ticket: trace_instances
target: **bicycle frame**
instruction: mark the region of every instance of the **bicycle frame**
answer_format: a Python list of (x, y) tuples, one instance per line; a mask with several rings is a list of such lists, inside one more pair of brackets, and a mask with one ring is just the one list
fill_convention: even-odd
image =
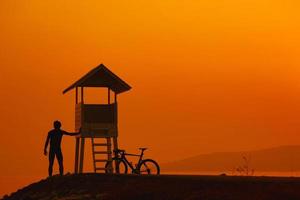
[[(120, 151), (115, 155), (117, 155), (117, 158), (124, 160), (127, 165), (131, 168), (132, 172), (136, 172), (137, 168), (141, 162), (143, 158), (144, 152), (146, 150), (141, 150), (141, 154), (134, 154), (126, 153), (122, 151)], [(136, 166), (135, 166), (130, 162), (127, 160), (126, 155), (128, 156), (132, 156), (139, 157), (138, 164), (137, 162)], [(118, 156), (120, 154), (121, 157)]]

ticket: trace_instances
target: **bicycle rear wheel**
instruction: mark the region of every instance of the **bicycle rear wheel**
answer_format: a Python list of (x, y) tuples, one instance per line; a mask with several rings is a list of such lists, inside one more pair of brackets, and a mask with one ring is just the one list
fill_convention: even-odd
[[(107, 173), (109, 173), (109, 169), (111, 169), (111, 165), (113, 164), (113, 173), (120, 174), (127, 174), (128, 168), (128, 167), (125, 161), (121, 159), (113, 159), (113, 162), (107, 162), (105, 166), (106, 170), (104, 171)], [(115, 164), (116, 161), (116, 166)]]
[(159, 175), (160, 173), (160, 168), (157, 162), (151, 159), (144, 159), (146, 160), (142, 160), (142, 161), (138, 167), (139, 174), (144, 175)]

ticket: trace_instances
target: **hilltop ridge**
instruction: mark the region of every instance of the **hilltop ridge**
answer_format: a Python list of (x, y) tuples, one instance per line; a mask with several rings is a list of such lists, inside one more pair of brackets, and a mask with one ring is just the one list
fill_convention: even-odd
[(158, 199), (163, 200), (190, 200), (194, 199), (209, 200), (251, 200), (255, 199), (266, 200), (283, 200), (287, 199), (292, 200), (300, 199), (300, 178), (259, 177), (217, 176), (186, 176), (172, 175), (150, 176), (126, 175), (91, 174), (80, 174), (74, 175), (56, 176), (39, 181), (21, 189), (9, 196), (5, 196), (2, 200), (96, 200), (133, 200), (154, 200)]

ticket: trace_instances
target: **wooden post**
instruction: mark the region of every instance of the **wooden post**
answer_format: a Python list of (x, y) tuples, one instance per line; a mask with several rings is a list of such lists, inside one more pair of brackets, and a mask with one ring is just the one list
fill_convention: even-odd
[[(118, 143), (117, 139), (118, 135), (118, 121), (117, 108), (118, 110), (117, 105), (117, 95), (118, 94), (114, 93), (114, 99), (115, 97), (114, 102), (115, 106), (114, 115), (114, 120), (116, 131), (116, 136), (113, 137), (113, 147), (115, 153), (117, 149), (118, 151)], [(120, 172), (119, 171), (119, 165), (118, 165), (116, 160), (115, 159), (114, 166), (115, 164), (116, 173)], [(117, 157), (117, 154), (115, 154), (115, 157)]]
[(117, 103), (117, 95), (118, 94), (114, 93), (114, 99), (115, 97), (114, 101), (116, 101), (113, 103)]
[(78, 172), (78, 162), (79, 158), (78, 160), (79, 156), (79, 143), (80, 145), (79, 141), (80, 143), (80, 138), (78, 137), (76, 138), (75, 151), (75, 162), (74, 167), (75, 165), (74, 169), (74, 173), (77, 174)]
[(81, 87), (81, 103), (84, 104), (84, 87)]
[(110, 88), (108, 88), (108, 104), (110, 104)]
[[(116, 152), (116, 151), (118, 148), (118, 144), (117, 137), (113, 137), (113, 151)], [(119, 164), (118, 166), (116, 159), (114, 163), (115, 166), (114, 166), (116, 170), (115, 170), (117, 174), (119, 171)], [(115, 158), (117, 156), (116, 153), (115, 154)]]
[(116, 120), (114, 122), (117, 129), (117, 136), (118, 134), (118, 108), (117, 99), (117, 95), (115, 92), (115, 103), (114, 101), (115, 105), (115, 106), (114, 120)]
[[(109, 137), (106, 138), (107, 142), (107, 158), (109, 163), (112, 163), (112, 158), (111, 149), (112, 151), (111, 144), (111, 138)], [(110, 172), (108, 173), (113, 173), (113, 167), (112, 165), (108, 165), (110, 166), (108, 170)]]
[(75, 103), (78, 104), (78, 87), (76, 87), (75, 94)]
[[(75, 138), (76, 142), (75, 140), (75, 158), (74, 169), (74, 173), (77, 174), (78, 172), (78, 162), (79, 158), (78, 160), (79, 156), (79, 146), (80, 138), (76, 137), (78, 138)], [(77, 106), (78, 102), (78, 87), (76, 87), (75, 94), (75, 103)], [(76, 129), (75, 131), (77, 131)]]
[(113, 137), (113, 140), (114, 150), (117, 150), (118, 148), (118, 144), (117, 137)]
[(85, 138), (81, 137), (80, 153), (80, 157), (79, 168), (79, 173), (82, 173), (83, 172), (83, 168), (84, 156), (84, 150)]

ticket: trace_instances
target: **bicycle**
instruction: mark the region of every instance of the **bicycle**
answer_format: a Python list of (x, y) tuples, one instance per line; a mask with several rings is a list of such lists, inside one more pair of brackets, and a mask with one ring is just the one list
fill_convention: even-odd
[[(114, 172), (118, 174), (127, 174), (128, 170), (128, 165), (131, 170), (133, 175), (134, 174), (150, 174), (159, 175), (160, 173), (160, 168), (157, 162), (151, 159), (143, 159), (144, 153), (144, 151), (148, 148), (139, 148), (140, 151), (141, 149), (141, 154), (131, 154), (127, 153), (123, 150), (118, 149), (113, 152), (115, 152), (115, 156), (112, 160), (114, 161), (112, 162), (107, 162), (105, 166), (106, 170), (106, 173), (109, 173), (108, 169), (111, 169), (111, 166), (108, 165), (114, 164)], [(134, 166), (131, 161), (130, 163), (127, 159), (126, 156), (138, 156), (139, 158), (138, 163)]]

